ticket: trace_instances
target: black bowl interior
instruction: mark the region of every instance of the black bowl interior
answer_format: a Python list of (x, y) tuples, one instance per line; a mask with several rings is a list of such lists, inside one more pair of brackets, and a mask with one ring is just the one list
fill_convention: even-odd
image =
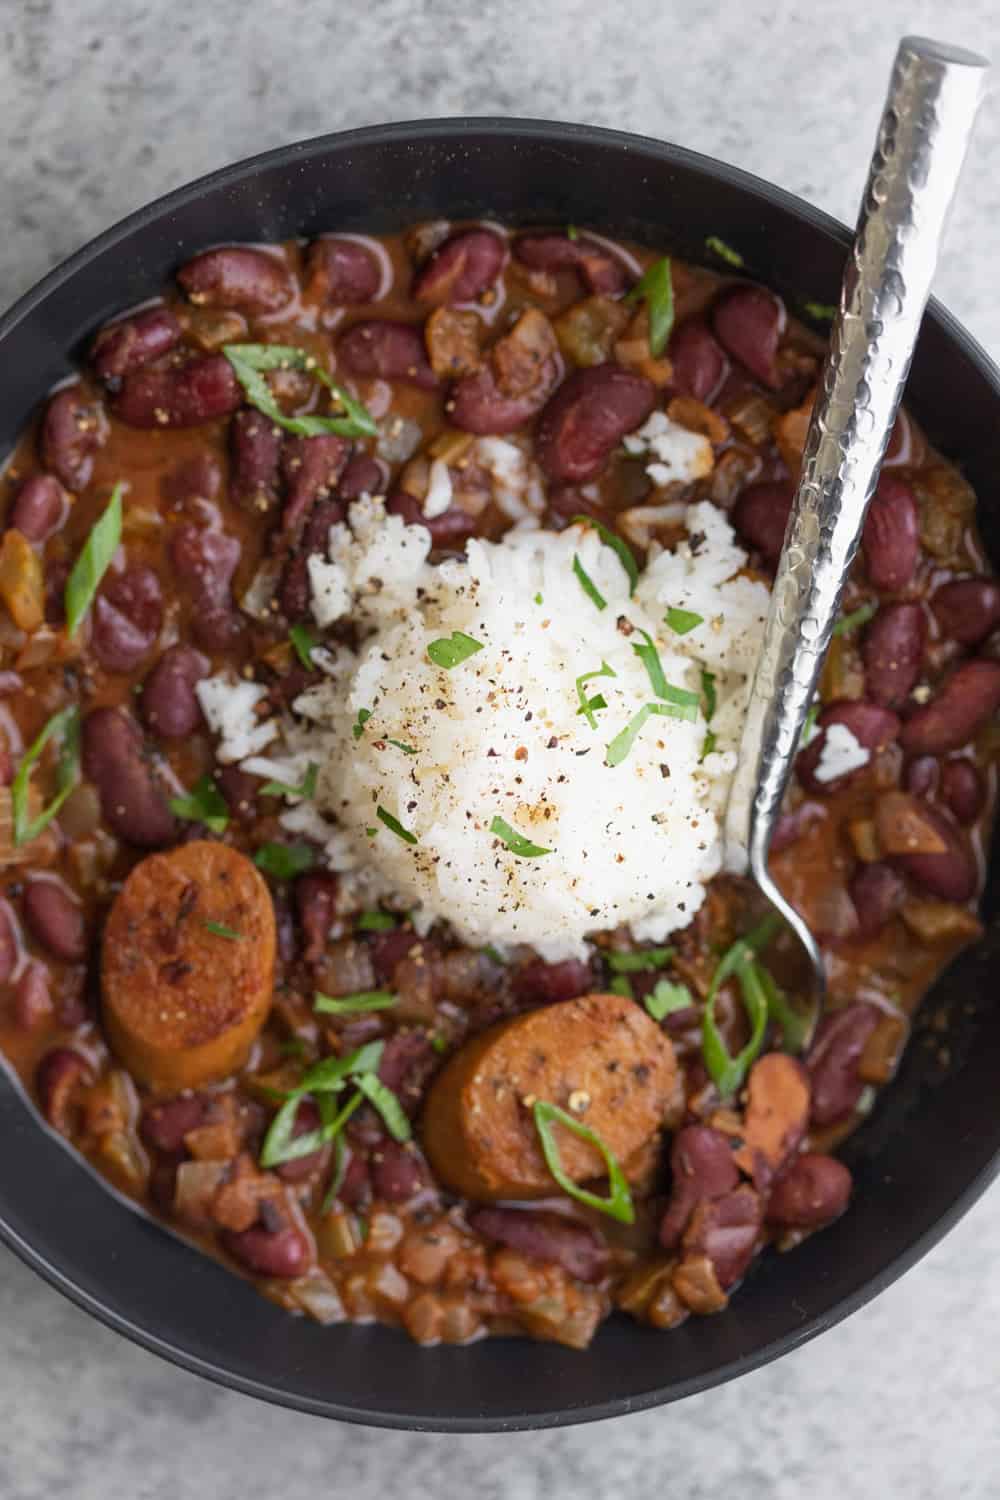
[[(427, 1352), (386, 1328), (326, 1328), (281, 1313), (244, 1283), (128, 1208), (43, 1127), (15, 1084), (0, 1072), (0, 1123), (7, 1145), (0, 1194), (0, 1233), (25, 1259), (83, 1306), (149, 1348), (244, 1391), (315, 1413), (376, 1424), (461, 1431), (538, 1426), (597, 1418), (669, 1401), (732, 1377), (802, 1342), (866, 1301), (923, 1253), (977, 1196), (996, 1170), (1000, 1128), (995, 1102), (1000, 1043), (1000, 1009), (993, 1003), (999, 974), (996, 875), (986, 890), (987, 939), (952, 967), (925, 1003), (923, 1017), (946, 1013), (952, 1029), (918, 1031), (898, 1080), (848, 1150), (858, 1189), (849, 1215), (789, 1256), (767, 1255), (722, 1317), (692, 1321), (666, 1336), (614, 1318), (585, 1353), (509, 1340)], [(84, 250), (29, 294), (0, 323), (0, 451), (5, 451), (48, 387), (69, 372), (71, 355), (107, 316), (153, 294), (187, 254), (218, 241), (275, 239), (330, 230), (383, 231), (423, 218), (492, 216), (515, 224), (577, 222), (706, 261), (705, 238), (716, 234), (743, 252), (748, 270), (799, 303), (836, 301), (848, 231), (801, 202), (738, 171), (658, 142), (583, 127), (476, 119), (375, 128), (290, 147), (216, 174), (143, 210)], [(978, 492), (984, 537), (999, 561), (1000, 373), (945, 312), (934, 306), (925, 323), (910, 382), (909, 403), (939, 448), (960, 462)]]

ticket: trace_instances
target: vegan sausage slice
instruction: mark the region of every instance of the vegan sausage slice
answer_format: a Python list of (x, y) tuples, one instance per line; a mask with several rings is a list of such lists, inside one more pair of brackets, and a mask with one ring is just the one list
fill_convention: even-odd
[[(488, 1030), (462, 1048), (435, 1078), (422, 1121), (422, 1143), (436, 1173), (454, 1191), (479, 1200), (532, 1198), (551, 1194), (555, 1187), (542, 1154), (532, 1112), (534, 1100), (546, 1100), (569, 1112), (602, 1140), (623, 1163), (665, 1124), (677, 1124), (681, 1101), (677, 1063), (670, 1040), (637, 1004), (623, 996), (590, 994), (537, 1009)], [(604, 1161), (594, 1147), (557, 1123), (553, 1127), (564, 1171), (578, 1183), (605, 1175)]]
[(248, 857), (216, 841), (194, 841), (164, 853), (151, 854), (133, 869), (112, 907), (103, 938), (102, 977), (104, 1026), (113, 1050), (137, 1077), (156, 1088), (173, 1091), (202, 1085), (241, 1068), (265, 1020), (271, 1005), (276, 938), (273, 904), (265, 882)]

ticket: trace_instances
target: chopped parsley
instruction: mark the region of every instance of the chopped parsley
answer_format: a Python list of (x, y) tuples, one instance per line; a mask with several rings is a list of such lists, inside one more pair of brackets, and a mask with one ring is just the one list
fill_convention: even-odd
[(449, 670), (469, 659), (473, 655), (484, 649), (483, 644), (461, 631), (455, 630), (449, 638), (440, 638), (430, 642), (427, 648), (427, 654), (432, 663), (440, 668)]
[(516, 830), (499, 816), (495, 816), (491, 822), (489, 831), (501, 840), (512, 853), (520, 857), (529, 858), (541, 857), (553, 851), (548, 848), (536, 844)]
[(655, 1021), (660, 1022), (668, 1015), (692, 1006), (696, 1003), (690, 990), (684, 983), (661, 979), (650, 994), (646, 996), (643, 1003), (648, 1013)]
[(372, 711), (366, 708), (361, 708), (358, 712), (356, 721), (352, 728), (352, 733), (353, 737), (356, 741), (360, 739), (364, 731), (364, 726), (372, 716)]

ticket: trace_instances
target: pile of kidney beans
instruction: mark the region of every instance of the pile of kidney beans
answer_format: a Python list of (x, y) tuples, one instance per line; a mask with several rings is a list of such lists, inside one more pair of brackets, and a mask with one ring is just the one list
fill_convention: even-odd
[[(674, 325), (665, 350), (650, 349), (648, 308), (630, 293), (656, 254), (586, 233), (438, 224), (377, 240), (337, 234), (275, 247), (222, 247), (194, 256), (158, 300), (96, 332), (80, 375), (52, 394), (1, 476), (6, 522), (0, 572), (0, 780), (6, 788), (0, 928), (0, 1046), (50, 1124), (136, 1201), (257, 1281), (267, 1296), (326, 1321), (382, 1318), (427, 1343), (514, 1331), (582, 1347), (614, 1306), (661, 1328), (721, 1307), (766, 1243), (788, 1247), (844, 1212), (852, 1179), (833, 1151), (893, 1074), (916, 1003), (943, 964), (978, 932), (975, 910), (992, 810), (1000, 696), (1000, 595), (976, 532), (972, 491), (904, 413), (897, 427), (824, 676), (812, 739), (804, 746), (774, 851), (775, 875), (817, 931), (828, 957), (832, 1008), (802, 1061), (783, 1054), (775, 1027), (738, 1097), (720, 1100), (701, 1058), (701, 1018), (717, 955), (748, 923), (747, 891), (724, 879), (660, 965), (632, 976), (638, 1005), (664, 976), (689, 986), (693, 1003), (663, 1019), (684, 1074), (684, 1115), (677, 1132), (629, 1165), (638, 1220), (628, 1229), (556, 1193), (535, 1207), (461, 1202), (437, 1185), (419, 1148), (420, 1104), (441, 1062), (482, 1029), (530, 1009), (610, 987), (607, 952), (632, 946), (628, 933), (596, 934), (592, 960), (548, 965), (526, 950), (507, 957), (463, 949), (442, 928), (419, 940), (405, 919), (343, 911), (335, 878), (317, 868), (290, 880), (269, 876), (280, 935), (273, 1012), (244, 1070), (208, 1087), (164, 1097), (136, 1084), (102, 1037), (97, 970), (103, 915), (138, 858), (211, 830), (177, 817), (167, 797), (211, 775), (229, 810), (224, 839), (248, 854), (282, 839), (281, 804), (239, 767), (217, 765), (194, 685), (226, 668), (265, 685), (272, 703), (287, 708), (314, 676), (288, 643), (292, 626), (310, 623), (307, 559), (363, 491), (387, 495), (387, 510), (430, 530), (437, 559), (510, 525), (475, 446), (480, 437), (507, 437), (537, 464), (546, 492), (543, 525), (559, 530), (581, 512), (600, 519), (635, 545), (678, 540), (676, 521), (642, 519), (665, 501), (709, 498), (729, 513), (757, 576), (770, 577), (780, 552), (823, 344), (771, 292), (736, 275), (673, 262)], [(367, 1104), (350, 1119), (340, 1152), (329, 1146), (268, 1171), (257, 1160), (275, 1101), (314, 1060), (383, 1039), (379, 1075), (416, 1125), (415, 1142), (398, 1143)], [(251, 405), (222, 346), (274, 341), (306, 350), (376, 417), (378, 438), (292, 434)], [(54, 713), (74, 702), (82, 708), (81, 779), (54, 822), (22, 848), (10, 839), (10, 787), (25, 752)], [(658, 408), (712, 440), (712, 473), (659, 491), (620, 441)], [(62, 593), (72, 564), (119, 480), (127, 487), (123, 545), (75, 642), (66, 635)], [(271, 377), (271, 391), (286, 417), (327, 409), (309, 372), (289, 368)], [(865, 767), (831, 781), (819, 774), (826, 734), (839, 723), (871, 753)], [(399, 997), (393, 1010), (322, 1018), (311, 1008), (314, 992), (343, 996), (385, 988)], [(430, 460), (445, 456), (453, 503), (430, 521), (422, 515)], [(723, 989), (719, 1024), (734, 1051), (749, 1034), (737, 992)], [(52, 752), (34, 769), (38, 810), (56, 790)], [(263, 576), (271, 587), (263, 609), (244, 607), (248, 588)], [(317, 1104), (303, 1098), (294, 1130), (316, 1128)]]

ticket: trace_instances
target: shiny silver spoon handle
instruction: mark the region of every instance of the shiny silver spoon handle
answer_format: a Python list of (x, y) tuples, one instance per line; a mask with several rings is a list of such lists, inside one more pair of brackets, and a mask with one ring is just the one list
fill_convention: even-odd
[(949, 208), (974, 121), (988, 64), (982, 57), (917, 37), (905, 37), (899, 45), (873, 158), (804, 453), (801, 476), (772, 593), (761, 654), (751, 692), (727, 820), (727, 840), (732, 858), (745, 850), (754, 879), (784, 911), (818, 960), (814, 942), (771, 883), (767, 870), (768, 849), (842, 593), (896, 414), (928, 295)]

